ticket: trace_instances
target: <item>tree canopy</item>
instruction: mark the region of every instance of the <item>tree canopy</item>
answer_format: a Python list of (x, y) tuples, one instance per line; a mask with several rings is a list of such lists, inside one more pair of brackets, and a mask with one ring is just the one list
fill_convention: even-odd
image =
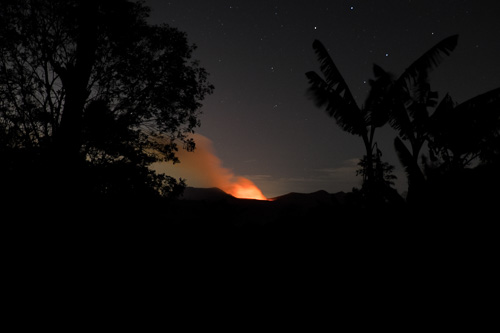
[[(84, 168), (124, 167), (119, 170), (135, 170), (135, 174), (145, 174), (156, 182), (159, 176), (145, 168), (158, 159), (177, 161), (175, 154), (179, 142), (185, 148), (194, 149), (194, 142), (187, 137), (200, 123), (199, 119), (201, 102), (214, 88), (208, 81), (208, 74), (192, 56), (195, 46), (188, 43), (186, 34), (168, 25), (152, 25), (148, 23), (149, 8), (140, 1), (113, 0), (109, 1), (85, 0), (10, 0), (3, 1), (0, 20), (0, 151), (14, 161), (14, 156), (29, 155), (28, 160), (43, 160), (53, 168), (63, 164), (66, 173), (73, 173)], [(17, 168), (12, 164), (4, 167), (11, 170)]]

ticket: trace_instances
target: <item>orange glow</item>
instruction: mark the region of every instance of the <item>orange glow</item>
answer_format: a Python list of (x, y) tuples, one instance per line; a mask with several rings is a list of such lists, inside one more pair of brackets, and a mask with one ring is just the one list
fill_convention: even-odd
[(246, 178), (242, 177), (238, 177), (237, 180), (225, 185), (219, 184), (220, 188), (227, 193), (237, 198), (246, 199), (267, 200), (267, 198), (263, 195), (261, 191), (253, 182)]
[(237, 198), (245, 199), (268, 200), (261, 191), (250, 179), (236, 175), (231, 169), (223, 167), (222, 162), (216, 155), (211, 140), (204, 136), (199, 134), (195, 134), (191, 137), (196, 141), (196, 148), (194, 152), (188, 152), (184, 150), (180, 150), (177, 154), (181, 162), (175, 166), (168, 163), (163, 163), (161, 169), (157, 166), (159, 172), (167, 174), (176, 178), (186, 178), (189, 186), (206, 188), (209, 187), (216, 187)]

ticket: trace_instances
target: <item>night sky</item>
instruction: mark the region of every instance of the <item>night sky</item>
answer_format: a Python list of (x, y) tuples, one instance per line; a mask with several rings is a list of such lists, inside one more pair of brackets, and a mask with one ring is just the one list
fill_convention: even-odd
[[(196, 132), (210, 139), (217, 155), (225, 167), (237, 175), (250, 178), (268, 198), (290, 192), (311, 192), (323, 189), (330, 192), (349, 191), (355, 186), (360, 187), (360, 178), (355, 176), (357, 160), (362, 157), (364, 150), (361, 138), (344, 133), (324, 111), (316, 108), (306, 95), (308, 85), (305, 73), (311, 70), (320, 71), (312, 46), (315, 38), (323, 42), (350, 87), (359, 105), (363, 104), (369, 88), (367, 81), (372, 77), (373, 62), (397, 75), (437, 42), (453, 34), (460, 34), (458, 47), (431, 76), (431, 87), (439, 92), (441, 99), (448, 92), (456, 101), (460, 102), (500, 86), (500, 0), (329, 0), (286, 1), (256, 0), (237, 1), (225, 0), (149, 0), (145, 3), (152, 8), (151, 23), (166, 23), (187, 33), (189, 42), (199, 46), (194, 56), (210, 74), (210, 80), (216, 91), (203, 102), (202, 125)], [(377, 139), (384, 154), (382, 159), (396, 166), (397, 187), (400, 192), (406, 191), (406, 179), (394, 152), (393, 143), (396, 132), (387, 126), (378, 132)], [(196, 182), (188, 180), (188, 185), (197, 186)]]

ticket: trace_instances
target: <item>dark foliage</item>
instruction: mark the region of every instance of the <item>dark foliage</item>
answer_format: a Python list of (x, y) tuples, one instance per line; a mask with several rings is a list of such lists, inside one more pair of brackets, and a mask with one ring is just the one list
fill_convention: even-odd
[[(407, 201), (415, 207), (431, 206), (435, 209), (441, 205), (442, 211), (453, 206), (443, 202), (469, 202), (477, 206), (480, 202), (490, 202), (483, 194), (488, 191), (488, 180), (498, 187), (498, 177), (494, 171), (499, 165), (500, 107), (500, 89), (495, 89), (456, 106), (449, 94), (438, 104), (438, 92), (432, 91), (429, 81), (429, 73), (440, 65), (444, 58), (452, 53), (458, 43), (458, 36), (454, 35), (439, 42), (411, 64), (397, 79), (379, 66), (374, 65), (375, 80), (370, 80), (371, 88), (363, 108), (357, 106), (349, 89), (326, 49), (318, 40), (314, 42), (313, 47), (320, 63), (320, 69), (324, 78), (314, 72), (306, 73), (310, 85), (309, 94), (318, 107), (324, 107), (329, 115), (334, 118), (339, 126), (346, 132), (363, 137), (367, 153), (361, 161), (361, 170), (357, 173), (363, 176), (363, 188), (357, 194), (361, 203), (368, 196), (372, 204), (383, 205), (391, 180), (384, 178), (391, 173), (390, 167), (382, 163), (374, 138), (375, 129), (388, 123), (399, 133), (394, 142), (396, 152), (407, 175), (409, 187)], [(424, 161), (423, 169), (419, 164), (421, 157)], [(427, 155), (421, 151), (429, 148)]]
[(411, 64), (399, 78), (398, 83), (399, 88), (404, 88), (408, 93), (414, 85), (419, 81), (420, 77), (425, 76), (434, 69), (441, 63), (445, 56), (449, 56), (456, 47), (458, 42), (458, 35), (454, 35), (444, 39), (426, 52), (419, 58)]
[[(427, 140), (430, 114), (429, 109), (437, 105), (438, 93), (431, 90), (428, 78), (430, 72), (438, 66), (443, 61), (444, 57), (450, 55), (455, 48), (459, 37), (455, 35), (447, 38), (437, 44), (426, 52), (409, 66), (398, 79), (388, 84), (389, 88), (378, 97), (382, 100), (381, 104), (386, 110), (391, 127), (398, 131), (399, 136), (395, 140), (395, 149), (408, 177), (409, 189), (408, 197), (410, 201), (414, 197), (414, 192), (420, 192), (423, 186), (424, 176), (418, 164), (419, 156), (422, 148)], [(409, 143), (409, 148), (404, 144), (403, 140)]]
[(495, 144), (500, 132), (500, 87), (475, 97), (456, 106), (449, 94), (445, 97), (433, 115), (429, 127), (429, 138), (430, 155), (433, 162), (438, 162), (451, 169), (462, 169), (470, 165), (474, 160), (479, 159), (485, 163), (495, 162), (495, 155), (498, 155), (498, 148)]
[(325, 47), (319, 40), (314, 40), (313, 47), (317, 56), (324, 79), (314, 72), (305, 73), (310, 83), (309, 93), (318, 107), (325, 107), (329, 115), (334, 118), (339, 126), (344, 130), (354, 135), (367, 136), (366, 122), (363, 112), (357, 105), (344, 79), (340, 73)]
[(374, 65), (375, 80), (370, 80), (371, 90), (364, 106), (360, 108), (355, 101), (350, 90), (324, 45), (316, 39), (312, 45), (318, 59), (323, 77), (313, 71), (305, 73), (309, 83), (308, 95), (315, 103), (317, 107), (324, 108), (330, 117), (334, 118), (336, 122), (344, 131), (362, 138), (366, 150), (365, 159), (365, 167), (363, 173), (363, 190), (370, 188), (369, 192), (373, 192), (377, 187), (371, 185), (376, 183), (376, 171), (374, 167), (379, 151), (376, 144), (375, 137), (376, 129), (385, 125), (388, 120), (388, 113), (385, 107), (383, 98), (393, 83), (391, 75), (383, 70), (379, 66)]
[(207, 81), (207, 73), (191, 56), (195, 46), (188, 44), (186, 34), (166, 25), (157, 26), (146, 23), (149, 10), (143, 3), (123, 0), (104, 1), (67, 1), (26, 0), (3, 2), (0, 15), (0, 151), (2, 162), (2, 180), (11, 186), (4, 186), (4, 195), (19, 184), (23, 184), (21, 192), (25, 193), (39, 187), (50, 192), (69, 192), (73, 195), (110, 196), (134, 193), (138, 196), (145, 194), (165, 196), (177, 192), (183, 183), (166, 176), (156, 174), (147, 168), (151, 163), (161, 160), (177, 161), (175, 154), (179, 144), (190, 149), (194, 149), (194, 142), (187, 137), (199, 124), (200, 102), (214, 89)]

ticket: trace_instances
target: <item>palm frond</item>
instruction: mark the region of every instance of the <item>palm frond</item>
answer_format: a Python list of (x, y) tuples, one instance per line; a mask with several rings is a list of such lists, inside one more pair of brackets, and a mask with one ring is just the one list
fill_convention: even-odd
[(458, 110), (465, 110), (480, 109), (484, 109), (492, 107), (498, 108), (500, 105), (500, 88), (497, 88), (477, 96), (466, 101), (460, 104), (455, 108)]
[(324, 79), (319, 76), (316, 72), (311, 71), (305, 74), (309, 80), (308, 96), (313, 99), (317, 107), (324, 107), (329, 116), (333, 117), (342, 129), (352, 134), (362, 136), (366, 133), (366, 123), (362, 112), (356, 104), (350, 103), (334, 89), (331, 88)]
[(441, 63), (445, 56), (449, 56), (456, 47), (458, 40), (458, 35), (453, 35), (443, 40), (430, 49), (408, 67), (398, 80), (399, 84), (408, 88), (409, 85), (417, 80), (420, 75), (425, 75), (434, 69)]
[(392, 107), (392, 101), (389, 97), (389, 93), (391, 90), (394, 83), (393, 75), (391, 73), (387, 72), (375, 63), (373, 67), (374, 74), (376, 79), (369, 82), (371, 88), (367, 98), (365, 101), (365, 108), (368, 110), (367, 115), (368, 117), (367, 122), (374, 127), (381, 127), (385, 125), (389, 119), (389, 112)]
[[(431, 117), (431, 124), (429, 125), (440, 127), (446, 126), (446, 119), (450, 117), (450, 114), (453, 110), (455, 106), (455, 103), (449, 94), (447, 94), (438, 105), (435, 110)], [(429, 130), (433, 130), (432, 126)], [(435, 128), (438, 129), (440, 128)]]
[(373, 72), (376, 79), (387, 76), (393, 76), (388, 72), (387, 72), (380, 66), (374, 63), (373, 66)]
[(456, 106), (452, 115), (454, 119), (453, 124), (453, 141), (459, 149), (455, 149), (461, 153), (477, 153), (481, 148), (483, 141), (488, 141), (500, 129), (500, 88), (498, 88), (475, 97)]
[(415, 137), (414, 129), (413, 125), (406, 108), (402, 102), (398, 99), (393, 99), (391, 108), (390, 113), (390, 124), (395, 130), (399, 131), (399, 134), (403, 139), (412, 141)]
[(390, 123), (393, 128), (399, 131), (400, 136), (404, 139), (408, 139), (413, 142), (415, 137), (415, 130), (422, 127), (427, 121), (429, 117), (427, 107), (435, 105), (436, 93), (432, 92), (428, 83), (428, 76), (429, 72), (439, 65), (446, 55), (450, 55), (457, 45), (458, 35), (454, 35), (443, 40), (426, 52), (406, 69), (393, 86), (389, 94), (392, 104), (390, 112)]
[(311, 71), (306, 73), (306, 77), (308, 78), (309, 82), (309, 87), (307, 91), (307, 95), (312, 99), (317, 107), (320, 108), (328, 104), (330, 98), (329, 95), (331, 91), (328, 85), (323, 78), (321, 78), (315, 71)]
[(330, 88), (335, 90), (337, 94), (343, 98), (349, 104), (356, 104), (352, 94), (348, 86), (334, 62), (323, 44), (318, 40), (313, 41), (313, 48), (315, 52), (320, 63), (320, 67), (321, 71), (324, 75), (327, 83)]

